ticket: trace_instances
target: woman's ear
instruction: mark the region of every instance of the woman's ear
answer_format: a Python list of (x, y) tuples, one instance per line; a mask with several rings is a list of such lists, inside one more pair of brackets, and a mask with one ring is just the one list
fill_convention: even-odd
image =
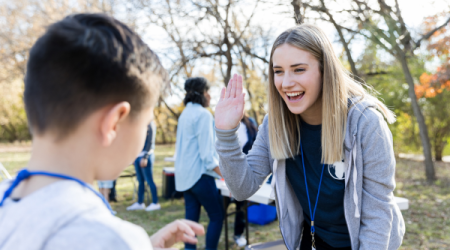
[(117, 135), (120, 125), (120, 123), (124, 121), (129, 115), (131, 108), (129, 102), (120, 102), (109, 108), (107, 110), (105, 115), (101, 121), (101, 125), (100, 129), (101, 135), (101, 141), (102, 145), (106, 147), (112, 144)]

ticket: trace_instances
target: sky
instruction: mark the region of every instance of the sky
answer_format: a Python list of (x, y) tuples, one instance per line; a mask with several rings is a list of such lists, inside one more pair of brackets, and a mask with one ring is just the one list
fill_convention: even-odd
[[(445, 9), (450, 9), (450, 2), (445, 0), (398, 0), (405, 23), (415, 36), (420, 29), (420, 26), (425, 17), (433, 15)], [(294, 21), (290, 13), (292, 7), (289, 4), (290, 0), (284, 0), (288, 4), (279, 7), (267, 6), (261, 6), (261, 10), (256, 13), (254, 17), (254, 22), (272, 27), (275, 37), (285, 30), (295, 25)], [(145, 42), (153, 49), (158, 52), (166, 49), (168, 45), (166, 41), (167, 36), (162, 28), (156, 26), (151, 28), (151, 32), (141, 33)], [(342, 47), (337, 38), (336, 32), (332, 26), (328, 24), (323, 24), (319, 26), (324, 29), (328, 36), (332, 41), (336, 51), (342, 51)], [(352, 53), (354, 58), (358, 58), (362, 53), (365, 47), (363, 43), (353, 42), (351, 46)], [(214, 109), (220, 94), (220, 88), (212, 88), (210, 92), (212, 96), (211, 106)], [(181, 103), (179, 98), (174, 95), (165, 99), (171, 105)], [(169, 61), (162, 57), (163, 62)], [(253, 8), (248, 8), (249, 11)]]

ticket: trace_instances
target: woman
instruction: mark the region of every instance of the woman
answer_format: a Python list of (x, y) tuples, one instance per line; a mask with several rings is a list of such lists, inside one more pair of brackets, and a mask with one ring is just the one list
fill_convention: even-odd
[[(217, 249), (223, 223), (224, 215), (222, 198), (215, 184), (215, 178), (221, 178), (221, 174), (218, 166), (218, 158), (214, 146), (215, 136), (213, 115), (206, 109), (210, 104), (209, 86), (206, 79), (199, 77), (187, 79), (185, 83), (186, 95), (184, 101), (186, 107), (183, 111), (178, 120), (176, 147), (175, 174), (175, 182), (176, 190), (184, 193), (186, 217), (187, 219), (198, 222), (200, 216), (201, 206), (203, 206), (207, 213), (210, 220), (207, 230), (206, 237), (206, 250), (212, 250)], [(185, 249), (196, 249), (196, 245), (185, 244)]]
[(303, 249), (396, 249), (400, 246), (405, 230), (403, 218), (394, 201), (393, 192), (395, 185), (395, 159), (392, 144), (392, 136), (382, 115), (391, 123), (395, 120), (393, 113), (382, 103), (366, 91), (362, 85), (349, 76), (334, 52), (330, 42), (322, 30), (315, 26), (304, 24), (285, 31), (276, 39), (271, 52), (269, 74), (269, 113), (264, 120), (252, 149), (247, 156), (242, 154), (235, 131), (243, 113), (244, 97), (242, 90), (242, 78), (234, 75), (227, 88), (223, 89), (216, 110), (217, 151), (220, 157), (220, 168), (234, 197), (243, 200), (255, 193), (268, 174), (273, 173), (272, 181), (282, 235), (288, 250)]
[[(148, 125), (146, 138), (143, 150), (142, 151), (137, 158), (134, 163), (136, 173), (136, 177), (139, 183), (138, 190), (138, 201), (127, 208), (128, 211), (135, 210), (141, 210), (152, 211), (161, 209), (159, 202), (158, 204), (157, 188), (153, 180), (152, 172), (152, 168), (154, 161), (154, 154), (156, 131), (156, 126), (154, 122), (152, 122)], [(145, 207), (144, 199), (145, 189), (145, 182), (146, 180), (151, 190), (152, 198), (152, 203), (150, 203), (148, 207)]]

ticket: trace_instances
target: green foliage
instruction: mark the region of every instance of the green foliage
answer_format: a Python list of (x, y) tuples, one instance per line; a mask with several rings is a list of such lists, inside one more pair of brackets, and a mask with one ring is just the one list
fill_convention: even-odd
[[(420, 153), (421, 145), (419, 135), (419, 129), (412, 111), (411, 105), (411, 101), (408, 94), (408, 86), (405, 80), (403, 72), (400, 63), (393, 58), (390, 54), (386, 53), (379, 45), (368, 40), (364, 52), (357, 62), (358, 70), (361, 74), (364, 81), (375, 90), (377, 97), (381, 99), (390, 109), (394, 111), (397, 117), (397, 121), (389, 126), (393, 135), (394, 143), (394, 149), (395, 153), (409, 152)], [(417, 80), (424, 70), (424, 61), (419, 57), (411, 58), (409, 66), (412, 74)]]
[(22, 99), (23, 86), (23, 82), (19, 80), (14, 81), (6, 83), (4, 82), (0, 82), (0, 96), (2, 97), (0, 100), (0, 141), (4, 141), (29, 140), (31, 137), (28, 128), (26, 116)]

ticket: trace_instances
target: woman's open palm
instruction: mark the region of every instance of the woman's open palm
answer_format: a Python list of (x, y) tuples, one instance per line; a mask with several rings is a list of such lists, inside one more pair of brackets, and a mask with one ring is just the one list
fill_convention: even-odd
[(245, 93), (243, 93), (242, 80), (242, 76), (235, 74), (230, 80), (226, 89), (224, 87), (221, 92), (220, 99), (216, 107), (215, 114), (215, 125), (217, 129), (227, 130), (232, 129), (237, 127), (243, 117), (245, 101), (244, 100)]

